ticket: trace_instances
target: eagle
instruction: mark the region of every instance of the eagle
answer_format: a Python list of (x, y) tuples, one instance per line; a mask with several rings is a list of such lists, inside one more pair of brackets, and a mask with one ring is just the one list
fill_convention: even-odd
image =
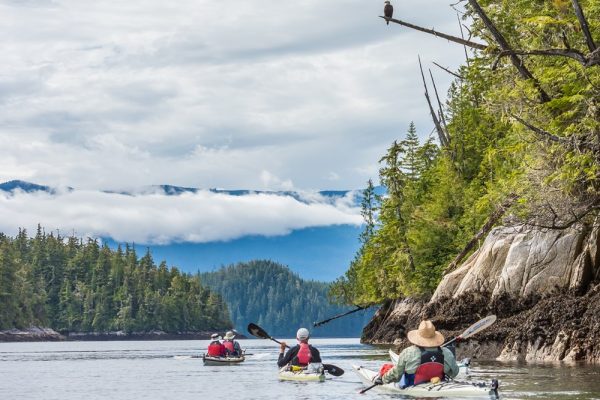
[(389, 0), (387, 0), (383, 3), (385, 3), (384, 10), (384, 15), (386, 18), (386, 24), (389, 25), (389, 19), (391, 19), (393, 15), (393, 6), (391, 5)]

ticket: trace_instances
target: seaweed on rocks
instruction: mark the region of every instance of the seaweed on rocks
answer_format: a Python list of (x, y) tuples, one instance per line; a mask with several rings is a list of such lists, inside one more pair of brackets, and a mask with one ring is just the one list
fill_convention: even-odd
[(491, 299), (490, 293), (470, 292), (456, 298), (447, 298), (431, 303), (424, 300), (405, 299), (386, 303), (363, 332), (363, 342), (393, 344), (400, 349), (407, 347), (406, 332), (417, 327), (421, 320), (429, 318), (448, 339), (459, 334), (472, 323), (490, 314), (498, 315), (497, 322), (468, 341), (459, 345), (458, 356), (470, 356), (475, 358), (536, 361), (580, 361), (600, 362), (600, 283), (596, 283), (583, 295), (573, 291), (558, 291), (543, 297), (514, 298), (504, 295)]

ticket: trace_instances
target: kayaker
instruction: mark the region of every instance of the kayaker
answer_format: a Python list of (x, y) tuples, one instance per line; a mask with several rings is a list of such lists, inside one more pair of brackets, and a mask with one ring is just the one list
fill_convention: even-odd
[(277, 364), (281, 368), (289, 364), (296, 366), (305, 367), (310, 364), (321, 363), (321, 358), (318, 349), (308, 344), (310, 334), (307, 328), (301, 328), (297, 331), (296, 338), (299, 344), (293, 347), (292, 347), (284, 354), (287, 345), (285, 342), (281, 342), (280, 351)]
[(418, 329), (409, 331), (407, 337), (413, 345), (403, 350), (400, 354), (396, 365), (386, 364), (381, 368), (380, 373), (373, 382), (377, 384), (386, 384), (395, 381), (402, 388), (426, 382), (443, 380), (445, 376), (452, 378), (459, 374), (459, 368), (452, 352), (444, 347), (440, 347), (444, 342), (444, 336), (436, 330), (434, 324), (430, 321), (422, 321)]
[(213, 357), (224, 357), (226, 354), (226, 349), (224, 345), (220, 342), (220, 338), (219, 334), (215, 333), (211, 335), (211, 341), (208, 346), (207, 353), (208, 356)]
[(231, 331), (227, 331), (224, 337), (223, 345), (228, 356), (238, 357), (242, 355), (242, 350), (239, 342), (234, 340), (235, 334)]

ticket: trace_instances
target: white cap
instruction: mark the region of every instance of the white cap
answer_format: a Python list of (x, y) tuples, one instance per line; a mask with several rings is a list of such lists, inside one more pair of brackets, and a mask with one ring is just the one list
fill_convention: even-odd
[(211, 335), (211, 339), (215, 339), (219, 338), (219, 334), (215, 333)]
[(297, 331), (296, 338), (299, 340), (306, 340), (309, 338), (310, 334), (307, 328), (301, 328)]

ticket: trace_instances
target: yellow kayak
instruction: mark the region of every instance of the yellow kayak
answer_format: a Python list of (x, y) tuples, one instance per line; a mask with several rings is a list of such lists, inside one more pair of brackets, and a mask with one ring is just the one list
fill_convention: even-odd
[(280, 380), (298, 381), (309, 382), (321, 382), (325, 381), (325, 376), (324, 371), (322, 367), (316, 370), (312, 369), (303, 369), (295, 367), (290, 368), (286, 366), (280, 369), (278, 375)]

